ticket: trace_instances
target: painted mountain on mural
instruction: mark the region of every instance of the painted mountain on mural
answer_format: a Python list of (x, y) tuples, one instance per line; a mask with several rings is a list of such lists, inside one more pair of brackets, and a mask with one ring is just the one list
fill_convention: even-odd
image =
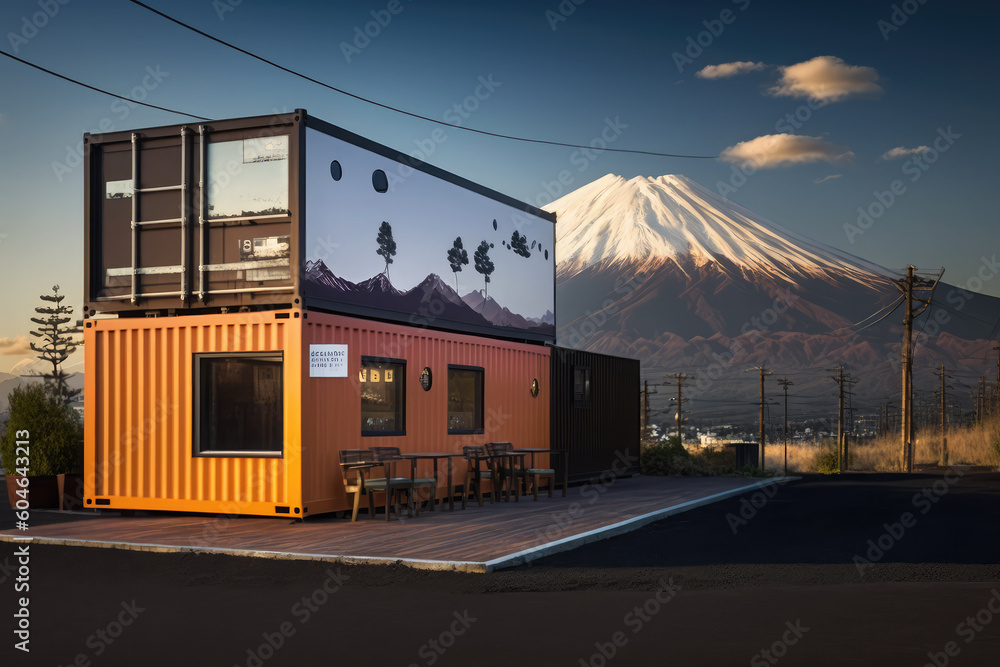
[[(789, 231), (679, 175), (627, 179), (608, 174), (545, 207), (557, 214), (557, 330), (560, 345), (641, 359), (643, 374), (654, 386), (666, 382), (666, 375), (681, 372), (696, 376), (685, 385), (686, 415), (697, 423), (728, 423), (751, 418), (759, 403), (759, 378), (753, 367), (766, 366), (778, 378), (788, 375), (796, 384), (792, 394), (799, 418), (827, 418), (836, 414), (837, 390), (830, 377), (838, 365), (859, 380), (850, 399), (860, 416), (892, 401), (898, 406), (903, 309), (898, 270), (890, 270)], [(940, 282), (926, 311), (915, 322), (915, 391), (933, 392), (933, 370), (944, 364), (958, 380), (954, 399), (971, 404), (969, 380), (985, 373), (1000, 311), (1000, 300)], [(653, 399), (654, 412), (663, 411), (674, 390), (664, 386)], [(932, 275), (915, 295), (931, 296)], [(778, 393), (777, 385), (767, 388), (773, 399)]]

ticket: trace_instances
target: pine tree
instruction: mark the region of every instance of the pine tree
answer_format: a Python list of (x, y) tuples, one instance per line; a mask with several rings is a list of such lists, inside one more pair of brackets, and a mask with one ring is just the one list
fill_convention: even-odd
[(31, 349), (39, 353), (37, 358), (52, 365), (51, 372), (39, 374), (44, 378), (46, 391), (52, 401), (62, 406), (69, 405), (80, 393), (80, 389), (71, 389), (67, 382), (69, 375), (60, 367), (81, 343), (71, 337), (81, 332), (77, 325), (65, 326), (73, 320), (70, 316), (74, 310), (70, 307), (62, 305), (65, 295), (59, 294), (59, 286), (55, 285), (52, 295), (40, 295), (42, 300), (56, 305), (36, 307), (35, 312), (45, 317), (31, 317), (31, 321), (40, 326), (30, 334), (45, 341), (37, 346), (33, 341), (30, 345)]
[(492, 245), (484, 240), (479, 244), (478, 248), (474, 254), (475, 270), (484, 276), (485, 287), (484, 294), (484, 305), (488, 295), (488, 285), (491, 280), (490, 275), (494, 272), (495, 266), (488, 254)]
[(379, 248), (376, 252), (385, 259), (385, 268), (384, 273), (388, 278), (388, 267), (393, 261), (392, 257), (397, 253), (396, 248), (396, 244), (393, 238), (391, 226), (387, 221), (382, 221), (377, 238)]
[(469, 265), (468, 253), (463, 244), (461, 237), (457, 237), (454, 242), (453, 247), (448, 250), (447, 256), (451, 269), (455, 275), (456, 283), (456, 293), (459, 290), (457, 273), (462, 271), (462, 265)]

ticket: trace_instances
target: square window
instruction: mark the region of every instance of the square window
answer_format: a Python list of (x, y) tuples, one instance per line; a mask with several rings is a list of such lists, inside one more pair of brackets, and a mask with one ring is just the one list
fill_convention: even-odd
[(363, 436), (405, 435), (405, 361), (370, 357), (362, 357), (359, 379), (361, 391), (361, 432)]
[(483, 406), (484, 402), (484, 369), (479, 367), (448, 365), (448, 434), (480, 434), (484, 432)]
[(589, 367), (573, 366), (574, 388), (574, 403), (576, 407), (590, 407), (591, 403), (591, 370)]
[(196, 354), (194, 363), (195, 383), (194, 411), (195, 455), (231, 455), (281, 457), (283, 450), (283, 359), (281, 353), (235, 355)]

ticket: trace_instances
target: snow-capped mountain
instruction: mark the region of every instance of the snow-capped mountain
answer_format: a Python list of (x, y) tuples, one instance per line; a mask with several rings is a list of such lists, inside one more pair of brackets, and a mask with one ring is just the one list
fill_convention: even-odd
[[(894, 272), (783, 228), (681, 176), (623, 178), (609, 174), (546, 206), (557, 215), (557, 332), (558, 344), (641, 359), (645, 376), (662, 379), (663, 373), (690, 372), (700, 376), (688, 397), (708, 396), (753, 406), (753, 388), (740, 381), (747, 366), (766, 366), (779, 373), (809, 368), (812, 379), (800, 381), (824, 405), (836, 406), (835, 395), (828, 401), (830, 379), (814, 369), (843, 365), (863, 380), (855, 389), (860, 400), (898, 394), (902, 311), (880, 320), (900, 297)], [(944, 363), (956, 373), (981, 375), (981, 363), (1000, 312), (1000, 299), (940, 284), (924, 321), (935, 319), (917, 339), (917, 366), (936, 367)]]
[(691, 265), (698, 267), (710, 264), (735, 268), (748, 277), (766, 275), (793, 282), (804, 277), (823, 279), (832, 273), (867, 284), (890, 272), (874, 264), (791, 232), (704, 188), (683, 175), (666, 175), (655, 178), (638, 176), (630, 180), (610, 173), (548, 205), (546, 209), (557, 213), (558, 271), (568, 276), (589, 267), (627, 265), (634, 270), (650, 270), (670, 261), (685, 270)]

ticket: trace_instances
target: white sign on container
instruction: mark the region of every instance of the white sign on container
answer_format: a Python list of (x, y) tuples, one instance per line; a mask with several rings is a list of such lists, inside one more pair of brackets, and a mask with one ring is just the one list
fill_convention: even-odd
[(311, 344), (309, 351), (309, 377), (348, 377), (348, 345), (340, 344)]

